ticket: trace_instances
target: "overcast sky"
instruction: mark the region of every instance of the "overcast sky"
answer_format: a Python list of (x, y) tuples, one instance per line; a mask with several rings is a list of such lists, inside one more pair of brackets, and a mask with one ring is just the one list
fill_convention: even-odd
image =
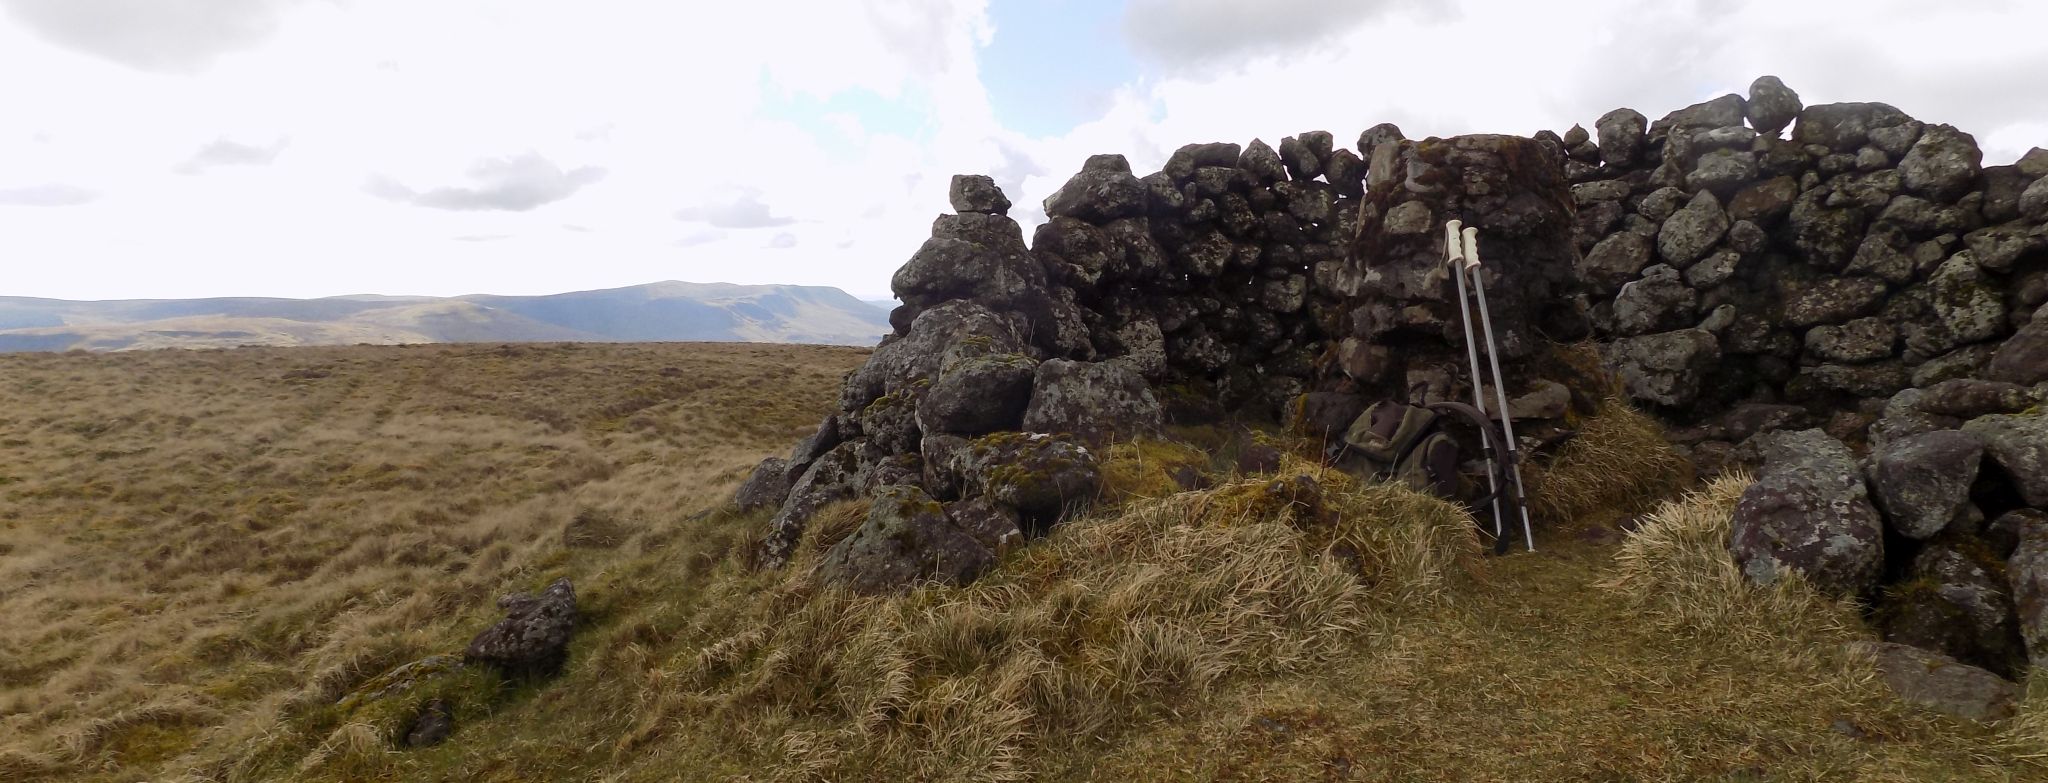
[(1776, 73), (1809, 103), (1871, 99), (1974, 133), (1992, 165), (2048, 142), (2048, 4), (2037, 0), (1800, 1), (1242, 0), (822, 0), (708, 4), (622, 0), (0, 0), (0, 295), (101, 298), (267, 295), (545, 293), (673, 280), (836, 285), (864, 298), (886, 297), (889, 275), (927, 235), (952, 173), (992, 173), (1010, 194), (1028, 234), (1044, 198), (1091, 153), (1122, 152), (1143, 174), (1183, 142), (1267, 140), (1323, 128), (1349, 145), (1366, 126), (1392, 120), (1413, 136), (1568, 129), (1624, 104), (1653, 117)]

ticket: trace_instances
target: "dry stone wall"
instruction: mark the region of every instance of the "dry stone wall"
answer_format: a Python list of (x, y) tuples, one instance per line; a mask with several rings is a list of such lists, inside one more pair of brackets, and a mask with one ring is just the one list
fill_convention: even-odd
[[(1442, 223), (1454, 218), (1477, 227), (1513, 405), (1536, 442), (1566, 438), (1569, 411), (1588, 412), (1605, 386), (1559, 355), (1559, 345), (1592, 341), (1629, 399), (1671, 423), (1674, 442), (1705, 471), (1780, 454), (1770, 496), (1753, 499), (1741, 561), (1760, 580), (1788, 567), (1818, 575), (1838, 592), (1882, 597), (1894, 635), (2011, 674), (2022, 655), (2048, 656), (2046, 594), (2048, 475), (2048, 311), (2048, 149), (1989, 168), (1970, 135), (1875, 102), (1804, 106), (1795, 91), (1767, 76), (1748, 88), (1655, 119), (1623, 108), (1561, 133), (1410, 140), (1391, 124), (1369, 128), (1349, 147), (1322, 131), (1267, 142), (1190, 144), (1142, 177), (1119, 155), (1096, 155), (1043, 204), (1049, 220), (1026, 235), (989, 177), (957, 176), (930, 237), (895, 275), (894, 332), (843, 385), (839, 409), (788, 456), (764, 462), (737, 499), (774, 510), (760, 560), (775, 568), (799, 556), (808, 517), (832, 501), (872, 498), (868, 527), (818, 556), (841, 581), (875, 590), (913, 579), (972, 580), (1003, 551), (1056, 523), (1098, 493), (1103, 445), (1228, 416), (1281, 419), (1303, 430), (1344, 428), (1374, 398), (1470, 395), (1455, 289), (1442, 263)], [(1836, 522), (1858, 545), (1840, 564), (1812, 561), (1785, 540), (1827, 541)], [(1810, 510), (1843, 506), (1862, 504), (1833, 522)], [(2038, 564), (2012, 571), (1979, 553)]]

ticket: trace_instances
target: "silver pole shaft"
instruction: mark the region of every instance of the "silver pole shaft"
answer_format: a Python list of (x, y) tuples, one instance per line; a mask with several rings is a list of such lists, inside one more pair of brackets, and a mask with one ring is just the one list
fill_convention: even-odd
[[(1487, 407), (1481, 387), (1481, 371), (1476, 344), (1465, 273), (1464, 252), (1462, 248), (1463, 239), (1459, 231), (1460, 221), (1454, 220), (1446, 224), (1447, 261), (1457, 281), (1457, 291), (1472, 380), (1472, 390), (1475, 407), (1484, 415)], [(1481, 432), (1482, 453), (1488, 465), (1487, 475), (1494, 527), (1496, 540), (1505, 533), (1502, 517), (1494, 456), (1487, 433)]]
[[(1516, 457), (1518, 448), (1512, 428), (1512, 418), (1509, 413), (1504, 388), (1504, 379), (1497, 356), (1497, 346), (1491, 325), (1483, 283), (1477, 262), (1472, 266), (1472, 283), (1477, 296), (1482, 326), (1488, 349), (1488, 356), (1495, 380), (1495, 387), (1510, 466), (1515, 485), (1516, 499), (1524, 529), (1527, 551), (1534, 552), (1533, 535), (1526, 505), (1526, 496), (1519, 470), (1519, 461)], [(1476, 262), (1476, 242), (1468, 248)]]

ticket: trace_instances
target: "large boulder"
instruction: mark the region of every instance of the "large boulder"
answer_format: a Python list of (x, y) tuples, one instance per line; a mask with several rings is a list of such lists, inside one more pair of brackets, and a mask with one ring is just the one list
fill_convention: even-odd
[(981, 213), (995, 215), (1006, 215), (1012, 204), (990, 177), (985, 175), (954, 175), (950, 181), (948, 194), (950, 204), (957, 213)]
[(777, 457), (768, 457), (762, 461), (736, 491), (733, 500), (736, 506), (742, 511), (749, 511), (760, 508), (778, 508), (784, 503), (797, 476), (790, 461)]
[(1718, 340), (1712, 333), (1698, 329), (1684, 329), (1621, 339), (1610, 344), (1606, 352), (1608, 364), (1618, 372), (1628, 395), (1634, 399), (1674, 408), (1689, 406), (1697, 399), (1703, 382), (1721, 356)]
[(1618, 231), (1600, 239), (1583, 257), (1577, 267), (1591, 294), (1610, 296), (1636, 277), (1649, 264), (1653, 250), (1652, 241), (1642, 235), (1627, 231)]
[(472, 639), (464, 653), (464, 661), (494, 666), (509, 677), (551, 676), (559, 672), (566, 659), (568, 642), (578, 618), (575, 593), (569, 579), (565, 577), (556, 580), (538, 595), (519, 593), (503, 596), (497, 604), (506, 612), (504, 618)]
[(1622, 167), (1634, 165), (1642, 153), (1647, 134), (1647, 117), (1632, 109), (1620, 108), (1602, 115), (1595, 123), (1602, 160), (1607, 166)]
[(1037, 366), (1029, 403), (1022, 418), (1023, 429), (1030, 432), (1071, 434), (1086, 443), (1098, 445), (1112, 441), (1157, 435), (1163, 426), (1163, 410), (1143, 377), (1128, 365), (1117, 362), (1089, 363), (1055, 358)]
[(933, 580), (956, 585), (970, 583), (995, 563), (995, 555), (971, 534), (953, 524), (943, 506), (919, 488), (899, 485), (880, 488), (871, 502), (866, 520), (853, 534), (835, 544), (821, 560), (819, 574), (826, 580), (866, 594), (906, 588), (921, 580)]
[(1972, 189), (1976, 181), (1982, 160), (1982, 153), (1971, 135), (1945, 124), (1927, 126), (1898, 165), (1903, 185), (1909, 191), (1940, 202), (1954, 202)]
[(1803, 107), (1799, 94), (1786, 86), (1777, 76), (1766, 75), (1758, 78), (1750, 85), (1745, 110), (1751, 127), (1761, 134), (1775, 136), (1795, 119)]
[(944, 369), (916, 403), (916, 421), (921, 432), (975, 435), (1018, 427), (1030, 399), (1037, 362), (1022, 354), (1000, 354), (965, 358)]
[(2030, 322), (2002, 343), (1981, 374), (1986, 378), (2024, 384), (2037, 384), (2048, 381), (2048, 304), (2035, 311)]
[(928, 380), (938, 373), (949, 356), (1027, 354), (1031, 350), (1018, 335), (1013, 322), (985, 305), (966, 301), (950, 301), (919, 313), (903, 335), (885, 340), (866, 361), (848, 377), (843, 386), (840, 402), (841, 410), (858, 411), (883, 395), (906, 390), (919, 381)]
[(1912, 539), (1926, 539), (1949, 525), (1966, 506), (1985, 446), (1982, 440), (1957, 430), (1942, 430), (1902, 438), (1885, 446), (1873, 459), (1869, 474), (1871, 491), (1894, 530)]
[(1643, 271), (1642, 278), (1624, 285), (1614, 300), (1612, 329), (1617, 335), (1632, 336), (1693, 326), (1697, 321), (1698, 293), (1686, 284), (1680, 272), (1668, 265), (1656, 264)]
[(2021, 412), (2043, 402), (2044, 394), (2043, 390), (2006, 382), (1968, 378), (1955, 378), (1928, 385), (1914, 399), (1913, 406), (1926, 413), (1967, 419), (1995, 413), (2014, 413)]
[(1862, 596), (1874, 588), (1883, 560), (1883, 530), (1878, 514), (1868, 498), (1861, 472), (1844, 444), (1819, 429), (1775, 432), (1760, 438), (1763, 463), (1757, 481), (1743, 492), (1733, 515), (1730, 549), (1746, 577), (1757, 583), (1772, 583), (1789, 572), (1801, 573), (1818, 590), (1839, 597)]
[(1965, 423), (1961, 429), (1984, 440), (1991, 460), (2009, 479), (2027, 505), (2039, 508), (2048, 508), (2048, 412), (2031, 414), (2001, 414), (1984, 416)]
[(2014, 617), (2014, 606), (2005, 579), (1994, 575), (2002, 564), (1974, 556), (1944, 542), (1928, 542), (1912, 560), (1905, 583), (1888, 588), (1886, 605), (1879, 612), (1885, 619), (1886, 639), (1949, 655), (1958, 660), (2012, 679), (2023, 671), (2025, 656)]
[(1027, 525), (1038, 532), (1092, 503), (1101, 490), (1101, 472), (1097, 459), (1084, 445), (1067, 438), (1038, 433), (1011, 433), (996, 433), (966, 442), (964, 451), (955, 452), (947, 459), (965, 498), (982, 494), (998, 505), (1016, 512)]
[(1671, 265), (1683, 269), (1707, 254), (1727, 231), (1732, 223), (1712, 192), (1702, 191), (1694, 195), (1689, 203), (1666, 220), (1659, 231), (1657, 244), (1660, 255)]
[(1909, 704), (1964, 719), (1987, 722), (2002, 720), (2015, 714), (2021, 693), (2017, 685), (1986, 670), (1959, 662), (1947, 656), (1902, 644), (1859, 642), (1859, 648), (1874, 659), (1879, 673), (1888, 686)]
[(1959, 346), (1988, 340), (2004, 334), (2008, 327), (2006, 302), (1995, 282), (1976, 264), (1972, 252), (1964, 251), (1955, 254), (1937, 268), (1926, 284), (1932, 318), (1907, 325), (1907, 345), (1925, 355), (1938, 355)]
[(1837, 103), (1807, 106), (1799, 112), (1792, 139), (1800, 145), (1820, 145), (1839, 153), (1853, 153), (1871, 139), (1871, 130), (1908, 124), (1913, 119), (1897, 109), (1883, 103)]
[(1121, 154), (1091, 155), (1081, 170), (1042, 202), (1047, 217), (1072, 217), (1098, 224), (1142, 214), (1146, 208), (1147, 187), (1133, 175), (1128, 162)]
[(969, 299), (1002, 309), (1023, 309), (1045, 299), (1045, 267), (1027, 251), (1019, 225), (1007, 216), (975, 212), (936, 217), (932, 235), (892, 277), (892, 287), (897, 296), (912, 308), (927, 308), (954, 299)]
[(873, 471), (883, 458), (864, 438), (840, 443), (813, 462), (793, 484), (786, 500), (770, 521), (761, 545), (760, 563), (767, 568), (779, 568), (788, 562), (810, 518), (827, 504), (856, 497), (869, 488)]

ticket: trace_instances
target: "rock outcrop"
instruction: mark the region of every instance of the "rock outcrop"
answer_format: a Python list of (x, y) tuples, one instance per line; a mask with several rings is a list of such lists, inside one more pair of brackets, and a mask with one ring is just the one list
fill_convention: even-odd
[(466, 662), (494, 666), (509, 677), (545, 677), (558, 673), (566, 659), (568, 642), (578, 619), (575, 593), (569, 580), (561, 577), (539, 594), (518, 593), (505, 596), (497, 603), (507, 616), (473, 638), (462, 656)]

